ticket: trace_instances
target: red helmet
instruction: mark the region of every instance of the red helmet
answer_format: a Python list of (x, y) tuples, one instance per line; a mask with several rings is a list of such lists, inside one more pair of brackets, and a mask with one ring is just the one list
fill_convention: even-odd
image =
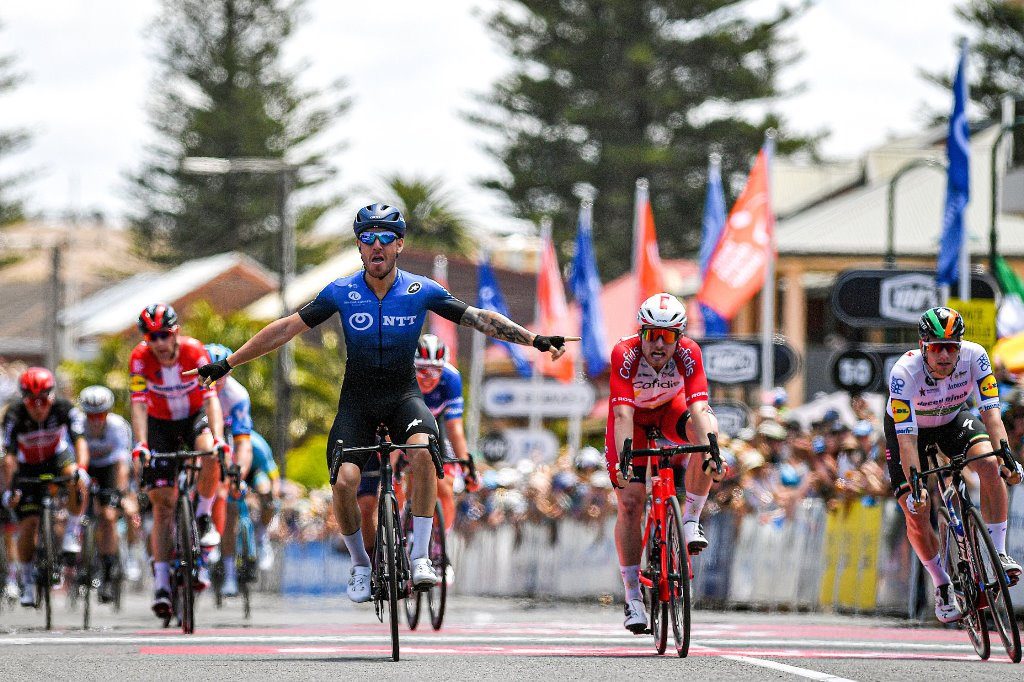
[(148, 305), (140, 314), (138, 320), (138, 328), (144, 334), (162, 331), (167, 331), (174, 332), (178, 330), (178, 318), (176, 313), (170, 305), (162, 303)]
[(55, 387), (55, 379), (53, 373), (46, 368), (38, 367), (30, 367), (21, 375), (19, 383), (22, 394), (26, 396), (31, 395), (42, 395), (53, 391)]

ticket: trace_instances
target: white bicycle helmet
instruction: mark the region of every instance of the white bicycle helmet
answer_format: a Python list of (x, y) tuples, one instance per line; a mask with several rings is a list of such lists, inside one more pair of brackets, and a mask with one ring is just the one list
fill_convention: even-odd
[(687, 320), (686, 307), (674, 296), (667, 293), (658, 293), (645, 300), (638, 310), (637, 319), (641, 328), (664, 328), (673, 329), (681, 333), (685, 331)]
[(440, 367), (449, 362), (450, 354), (449, 350), (440, 338), (432, 334), (425, 334), (420, 337), (414, 359), (414, 365), (417, 367)]
[(79, 399), (82, 410), (87, 414), (95, 414), (108, 412), (113, 408), (115, 400), (115, 396), (109, 388), (99, 385), (95, 385), (84, 388), (80, 394)]

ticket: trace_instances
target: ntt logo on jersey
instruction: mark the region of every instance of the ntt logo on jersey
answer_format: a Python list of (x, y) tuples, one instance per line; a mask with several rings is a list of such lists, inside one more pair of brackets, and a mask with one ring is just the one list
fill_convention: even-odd
[(989, 374), (980, 382), (979, 387), (980, 392), (983, 397), (993, 398), (998, 396), (998, 386), (996, 378), (991, 374)]
[(911, 412), (908, 403), (901, 400), (893, 399), (891, 401), (891, 405), (894, 423), (901, 423), (906, 421), (910, 418)]
[(373, 316), (367, 313), (360, 312), (350, 315), (348, 321), (350, 326), (357, 331), (362, 331), (371, 327), (374, 322)]

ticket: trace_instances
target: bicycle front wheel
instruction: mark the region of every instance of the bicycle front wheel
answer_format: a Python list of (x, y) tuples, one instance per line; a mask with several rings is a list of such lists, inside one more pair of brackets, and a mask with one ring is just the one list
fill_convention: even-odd
[(689, 555), (682, 530), (682, 513), (677, 497), (669, 497), (669, 502), (665, 550), (669, 589), (669, 605), (675, 646), (678, 657), (687, 657), (690, 643), (691, 617), (691, 600)]
[[(939, 506), (939, 519), (940, 554), (950, 576), (956, 604), (962, 615), (961, 621), (978, 656), (983, 660), (987, 660), (990, 654), (990, 641), (983, 614), (978, 609), (978, 587), (972, 576), (971, 557), (961, 556), (957, 539), (958, 535), (951, 521), (947, 509), (943, 506)], [(969, 535), (965, 539), (968, 553), (976, 553)]]
[(977, 549), (976, 558), (976, 569), (991, 613), (1001, 640), (1009, 658), (1015, 663), (1020, 663), (1022, 654), (1019, 628), (1015, 618), (1007, 576), (1003, 569), (993, 541), (977, 508), (971, 507), (969, 511), (969, 526), (974, 545)]
[(178, 603), (180, 624), (183, 634), (193, 634), (195, 625), (194, 618), (195, 596), (193, 582), (197, 577), (197, 560), (198, 540), (191, 503), (187, 495), (179, 495), (177, 508), (176, 535), (178, 566), (178, 577), (176, 586), (180, 596)]
[[(399, 541), (397, 533), (399, 525), (395, 498), (391, 495), (387, 495), (384, 500), (383, 538), (386, 564), (385, 589), (387, 593), (387, 598), (389, 613), (389, 620), (392, 648), (392, 659), (398, 662), (400, 655), (398, 625), (398, 601), (400, 585), (400, 572)], [(381, 542), (381, 537), (379, 533), (377, 542)]]
[[(409, 629), (414, 631), (417, 628), (421, 612), (422, 602), (422, 593), (418, 591), (413, 591), (406, 599), (404, 603), (404, 608)], [(413, 529), (413, 522), (411, 512), (407, 506), (406, 511), (403, 515), (403, 537), (407, 539), (412, 537)], [(403, 545), (403, 550), (406, 554), (411, 550), (410, 544), (407, 540)]]
[(240, 529), (238, 547), (238, 556), (240, 560), (240, 566), (238, 574), (239, 591), (242, 597), (243, 615), (247, 621), (251, 616), (251, 602), (250, 583), (255, 580), (256, 572), (256, 563), (254, 541), (254, 535), (251, 523), (247, 523), (241, 518), (239, 524)]
[(95, 547), (95, 526), (91, 520), (85, 520), (82, 525), (82, 547), (79, 557), (78, 588), (83, 604), (83, 629), (88, 630), (90, 626), (91, 610), (91, 595), (95, 573), (96, 552)]
[[(660, 558), (662, 549), (661, 542), (661, 525), (656, 522), (652, 525), (642, 559), (641, 574), (650, 580), (651, 588), (643, 587), (644, 599), (649, 612), (650, 629), (653, 636), (656, 651), (659, 655), (664, 653), (667, 646), (668, 624), (668, 604), (661, 601), (659, 593), (662, 578)], [(652, 511), (648, 508), (648, 517)]]
[(436, 505), (430, 543), (429, 556), (435, 572), (439, 577), (438, 583), (427, 592), (427, 600), (431, 618), (431, 624), (434, 631), (440, 630), (444, 619), (446, 603), (448, 558), (446, 552), (446, 530), (444, 514), (439, 501)]

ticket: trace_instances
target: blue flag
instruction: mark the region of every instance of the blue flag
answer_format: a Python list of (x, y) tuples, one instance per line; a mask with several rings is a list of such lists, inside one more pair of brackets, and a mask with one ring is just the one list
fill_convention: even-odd
[[(720, 162), (714, 157), (709, 164), (707, 191), (702, 224), (702, 241), (699, 257), (701, 279), (705, 276), (711, 260), (725, 226), (727, 218), (724, 192), (721, 177)], [(703, 317), (706, 337), (726, 336), (729, 332), (729, 322), (707, 305), (701, 304), (701, 312)]]
[(959, 280), (959, 254), (966, 236), (964, 228), (963, 215), (969, 200), (970, 170), (969, 149), (969, 130), (966, 112), (968, 86), (965, 73), (968, 50), (968, 44), (964, 42), (953, 86), (953, 107), (950, 119), (947, 140), (947, 154), (948, 160), (946, 200), (939, 248), (937, 284), (951, 286)]
[(579, 214), (575, 256), (572, 262), (569, 278), (569, 285), (573, 294), (581, 309), (581, 321), (582, 355), (585, 361), (588, 374), (595, 377), (600, 374), (610, 365), (606, 352), (606, 334), (600, 302), (601, 284), (598, 274), (593, 248), (591, 223), (592, 209), (590, 205), (581, 205)]
[[(478, 290), (477, 307), (495, 312), (509, 318), (508, 309), (488, 259), (484, 257), (478, 265)], [(513, 361), (519, 374), (524, 377), (530, 377), (532, 372), (530, 363), (527, 359), (523, 347), (503, 341), (494, 341), (506, 349)]]

